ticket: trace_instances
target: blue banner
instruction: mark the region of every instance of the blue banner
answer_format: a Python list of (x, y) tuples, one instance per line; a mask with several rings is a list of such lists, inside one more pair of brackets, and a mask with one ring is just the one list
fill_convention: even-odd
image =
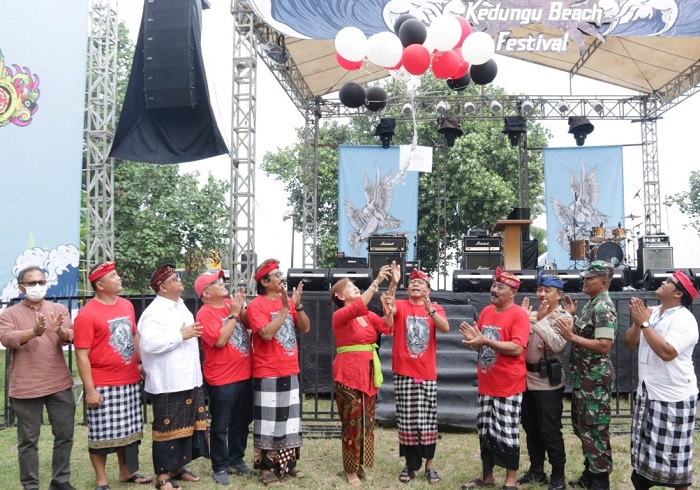
[(341, 146), (339, 148), (339, 203), (338, 240), (340, 252), (344, 252), (346, 256), (367, 257), (367, 240), (369, 236), (385, 234), (404, 234), (408, 239), (407, 260), (414, 260), (418, 225), (418, 172), (404, 171), (400, 168), (399, 147), (393, 146), (387, 149), (377, 146)]
[[(6, 301), (19, 295), (15, 277), (18, 271), (28, 266), (40, 266), (46, 270), (49, 287), (48, 296), (74, 295), (77, 291), (80, 231), (81, 187), (87, 46), (88, 0), (35, 0), (27, 11), (27, 3), (16, 0), (4, 0), (0, 19), (0, 146), (2, 153), (0, 160), (0, 229), (3, 235), (0, 250), (0, 300)], [(24, 12), (31, 16), (31, 23), (19, 22), (18, 12)]]
[(623, 162), (621, 146), (601, 147), (544, 148), (544, 160), (545, 190), (547, 227), (547, 256), (549, 261), (554, 261), (559, 269), (584, 268), (589, 260), (605, 260), (618, 265), (624, 261), (624, 237), (620, 236), (624, 219)]

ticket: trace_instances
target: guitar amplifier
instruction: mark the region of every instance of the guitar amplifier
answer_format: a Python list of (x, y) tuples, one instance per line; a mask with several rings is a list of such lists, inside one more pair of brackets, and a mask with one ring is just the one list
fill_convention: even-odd
[(380, 236), (370, 236), (368, 239), (367, 251), (371, 253), (406, 253), (408, 239), (404, 236), (378, 235)]
[(473, 237), (465, 236), (463, 239), (463, 252), (472, 254), (476, 253), (491, 254), (500, 254), (502, 250), (502, 241), (501, 237)]

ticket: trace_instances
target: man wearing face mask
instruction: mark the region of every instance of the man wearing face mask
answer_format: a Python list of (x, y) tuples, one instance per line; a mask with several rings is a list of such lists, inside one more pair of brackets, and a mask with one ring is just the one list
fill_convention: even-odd
[(46, 408), (54, 437), (52, 464), (52, 478), (48, 490), (76, 490), (70, 483), (70, 457), (73, 443), (75, 403), (72, 391), (73, 379), (64, 359), (63, 347), (73, 341), (72, 321), (68, 310), (61, 304), (48, 302), (43, 299), (48, 289), (45, 273), (41, 268), (32, 266), (19, 271), (17, 279), (19, 290), (24, 296), (21, 302), (2, 311), (0, 315), (0, 343), (10, 351), (11, 357), (9, 372), (9, 394), (17, 417), (18, 451), (20, 482), (25, 490), (36, 490), (40, 487), (38, 445), (44, 407)]

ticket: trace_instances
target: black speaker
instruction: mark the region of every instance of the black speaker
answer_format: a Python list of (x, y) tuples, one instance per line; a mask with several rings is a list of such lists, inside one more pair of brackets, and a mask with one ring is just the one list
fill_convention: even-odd
[(624, 271), (619, 269), (615, 269), (613, 276), (610, 282), (609, 291), (621, 291), (625, 286), (629, 285), (629, 280), (628, 276), (626, 276)]
[(564, 292), (581, 292), (582, 284), (583, 280), (580, 274), (581, 270), (558, 270), (546, 271), (558, 275), (562, 280), (564, 284)]
[(675, 271), (673, 268), (668, 268), (664, 269), (659, 268), (655, 269), (647, 269), (644, 274), (642, 282), (644, 289), (650, 290), (654, 290), (658, 288), (666, 279), (672, 276)]
[(481, 270), (456, 270), (453, 272), (452, 283), (452, 288), (454, 292), (486, 292), (490, 290), (494, 278), (493, 271), (480, 269)]
[(351, 257), (346, 256), (342, 257), (337, 257), (335, 261), (335, 268), (360, 268), (364, 269), (368, 267), (367, 261), (367, 257)]
[(502, 255), (498, 253), (485, 254), (481, 253), (463, 253), (462, 256), (461, 266), (463, 270), (480, 269), (495, 270), (497, 266), (502, 266)]
[(359, 289), (368, 289), (374, 277), (372, 274), (372, 270), (368, 268), (359, 268), (355, 269), (349, 268), (335, 268), (330, 270), (330, 283), (332, 285), (339, 280), (345, 278), (349, 278)]
[(673, 247), (668, 246), (652, 247), (641, 247), (637, 250), (638, 266), (638, 271), (644, 271), (651, 269), (673, 268)]
[(520, 285), (519, 292), (536, 292), (537, 288), (537, 270), (516, 270), (512, 271), (507, 271), (517, 276), (520, 280)]
[(144, 93), (147, 109), (183, 107), (192, 107), (196, 105), (195, 67), (195, 46), (193, 22), (198, 21), (193, 14), (194, 10), (190, 0), (149, 0), (145, 3), (144, 16), (143, 42), (144, 66)]
[[(393, 260), (400, 266), (402, 271), (406, 270), (405, 263), (405, 253), (373, 253), (369, 252), (369, 265), (372, 271), (372, 277), (376, 277), (380, 269), (383, 265), (391, 264)], [(402, 277), (397, 287), (402, 289), (405, 288), (404, 278)], [(380, 286), (380, 288), (388, 288), (389, 281), (384, 281)]]
[[(690, 276), (691, 278), (695, 280), (696, 284), (700, 285), (700, 268), (689, 268), (687, 271)], [(684, 270), (683, 270), (684, 274), (686, 271)]]
[(289, 292), (301, 282), (305, 291), (329, 291), (329, 270), (324, 268), (301, 269), (295, 268), (289, 268), (287, 274), (287, 288)]

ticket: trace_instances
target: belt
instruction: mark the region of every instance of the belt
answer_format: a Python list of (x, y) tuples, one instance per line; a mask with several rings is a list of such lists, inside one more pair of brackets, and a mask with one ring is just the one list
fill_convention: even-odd
[(539, 363), (526, 363), (526, 368), (528, 370), (526, 371), (539, 373)]

